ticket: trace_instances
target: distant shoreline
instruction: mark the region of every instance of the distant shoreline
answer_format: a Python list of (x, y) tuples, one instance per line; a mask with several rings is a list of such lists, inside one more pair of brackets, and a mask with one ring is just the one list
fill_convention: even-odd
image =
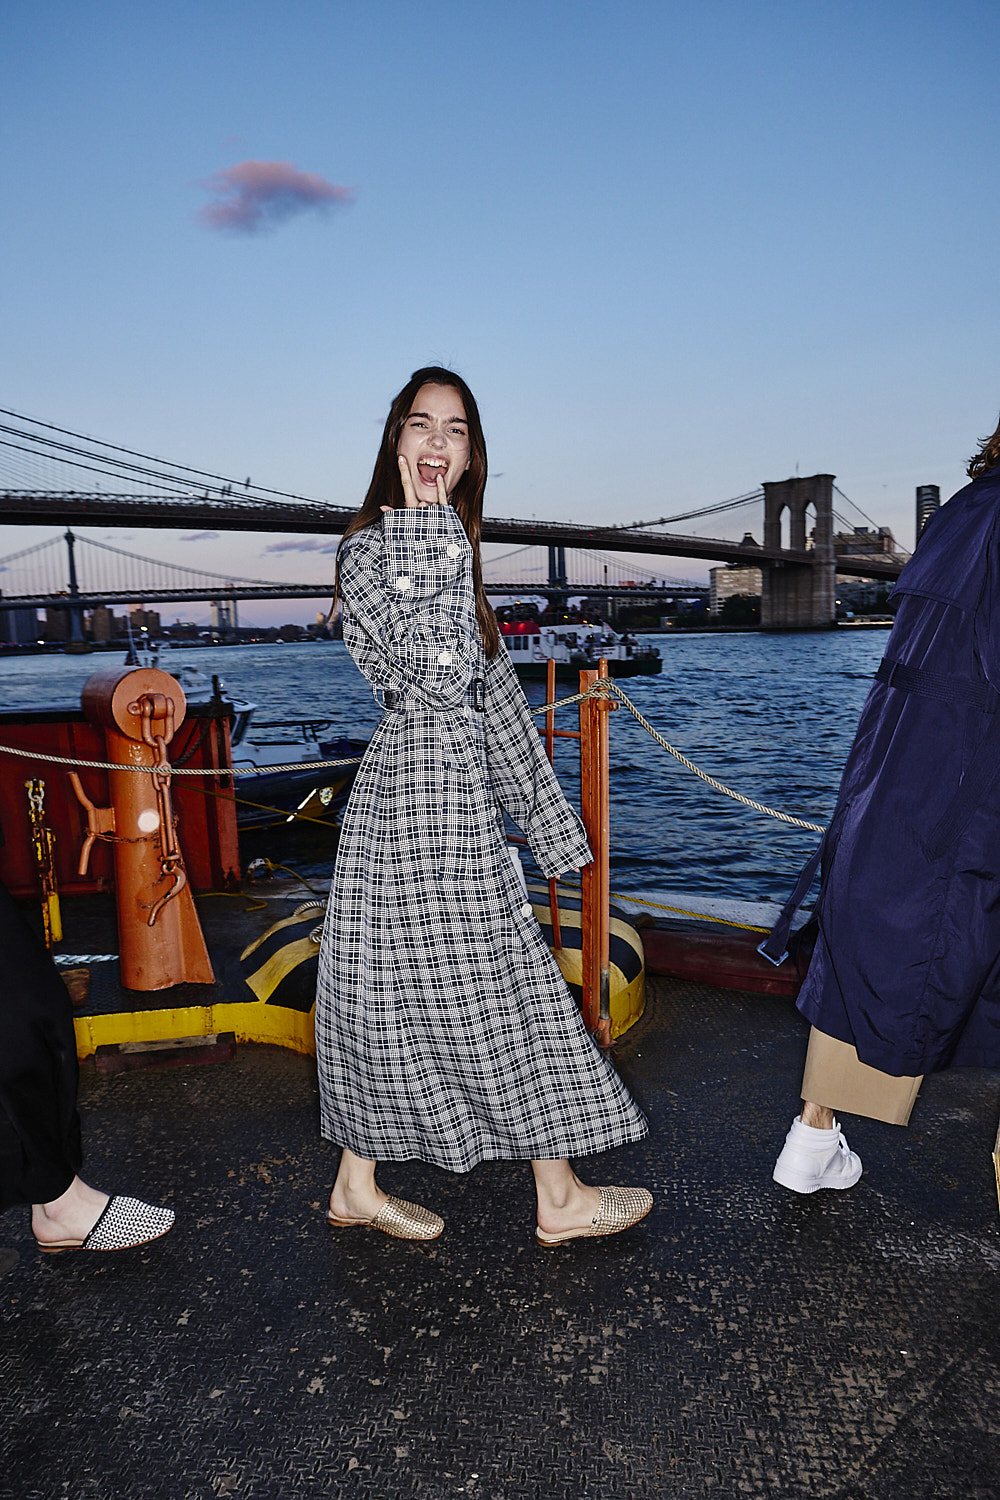
[(728, 634), (755, 635), (760, 634), (780, 636), (809, 634), (817, 635), (857, 630), (891, 629), (893, 623), (891, 619), (839, 621), (830, 626), (796, 627), (773, 630), (758, 625), (732, 626), (653, 627), (633, 630), (635, 635), (646, 636), (684, 638), (694, 635), (724, 635)]
[[(66, 642), (19, 645), (0, 642), (0, 663), (5, 658), (16, 658), (29, 656), (113, 654), (129, 652), (128, 640), (118, 640), (113, 642), (88, 643), (82, 648), (70, 649)], [(235, 641), (206, 641), (198, 639), (143, 642), (142, 649), (152, 646), (166, 652), (208, 649), (287, 645), (300, 645), (329, 644), (331, 638), (305, 638), (294, 641), (239, 640)]]
[[(840, 621), (830, 627), (803, 627), (799, 629), (771, 631), (758, 625), (732, 626), (652, 627), (632, 632), (637, 635), (682, 639), (694, 635), (748, 635), (765, 634), (774, 635), (823, 634), (842, 631), (891, 629), (892, 619), (867, 620)], [(31, 656), (104, 654), (128, 653), (128, 641), (111, 642), (87, 643), (85, 649), (71, 650), (66, 643), (27, 644), (23, 645), (0, 643), (0, 664), (5, 659)], [(276, 640), (205, 641), (198, 639), (143, 643), (159, 647), (163, 651), (188, 651), (206, 649), (288, 645), (329, 645), (329, 637), (290, 641)]]

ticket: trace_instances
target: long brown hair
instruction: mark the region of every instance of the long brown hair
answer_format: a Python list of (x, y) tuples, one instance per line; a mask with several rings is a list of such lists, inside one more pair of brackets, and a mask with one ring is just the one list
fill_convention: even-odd
[(971, 478), (975, 478), (1000, 464), (1000, 424), (992, 435), (982, 440), (978, 452), (970, 459), (967, 469), (967, 473)]
[[(370, 484), (362, 506), (345, 529), (340, 546), (352, 535), (383, 520), (381, 506), (403, 508), (405, 501), (397, 459), (398, 439), (419, 390), (427, 384), (453, 388), (461, 396), (467, 420), (469, 441), (469, 465), (449, 497), (473, 548), (472, 572), (477, 619), (486, 657), (496, 657), (500, 644), (498, 626), (484, 589), (480, 554), (483, 502), (488, 470), (485, 440), (476, 400), (465, 381), (455, 373), (441, 367), (425, 367), (417, 370), (392, 402), (386, 421)], [(339, 596), (339, 548), (334, 600)]]

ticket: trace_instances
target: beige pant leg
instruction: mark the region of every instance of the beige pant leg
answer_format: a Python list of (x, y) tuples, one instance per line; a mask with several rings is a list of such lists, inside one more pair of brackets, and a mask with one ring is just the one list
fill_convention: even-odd
[(802, 1099), (841, 1113), (857, 1114), (892, 1124), (907, 1125), (923, 1077), (897, 1077), (883, 1073), (861, 1062), (854, 1048), (811, 1027), (802, 1085)]

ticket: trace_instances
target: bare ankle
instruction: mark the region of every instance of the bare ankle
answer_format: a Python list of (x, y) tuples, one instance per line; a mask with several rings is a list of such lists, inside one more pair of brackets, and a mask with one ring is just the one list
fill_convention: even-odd
[(832, 1109), (804, 1100), (802, 1104), (801, 1117), (802, 1123), (813, 1128), (828, 1130), (832, 1129), (834, 1125), (834, 1115)]
[(372, 1188), (378, 1163), (358, 1156), (345, 1147), (343, 1148), (337, 1176), (337, 1184), (352, 1192), (363, 1192)]

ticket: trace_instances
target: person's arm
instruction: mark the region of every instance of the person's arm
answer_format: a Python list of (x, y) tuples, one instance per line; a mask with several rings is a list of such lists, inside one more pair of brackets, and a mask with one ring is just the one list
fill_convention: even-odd
[(505, 646), (502, 642), (497, 656), (486, 663), (485, 692), (485, 723), (487, 762), (494, 791), (503, 808), (524, 833), (536, 862), (547, 879), (589, 863), (593, 858), (582, 823), (569, 804), (542, 747), (536, 723), (531, 714)]
[(381, 529), (374, 527), (351, 538), (342, 555), (340, 565), (340, 591), (343, 602), (345, 640), (362, 672), (374, 683), (393, 690), (404, 690), (431, 708), (459, 707), (465, 702), (478, 657), (473, 587), (471, 576), (471, 548), (458, 516), (449, 505), (394, 510), (383, 516)]

